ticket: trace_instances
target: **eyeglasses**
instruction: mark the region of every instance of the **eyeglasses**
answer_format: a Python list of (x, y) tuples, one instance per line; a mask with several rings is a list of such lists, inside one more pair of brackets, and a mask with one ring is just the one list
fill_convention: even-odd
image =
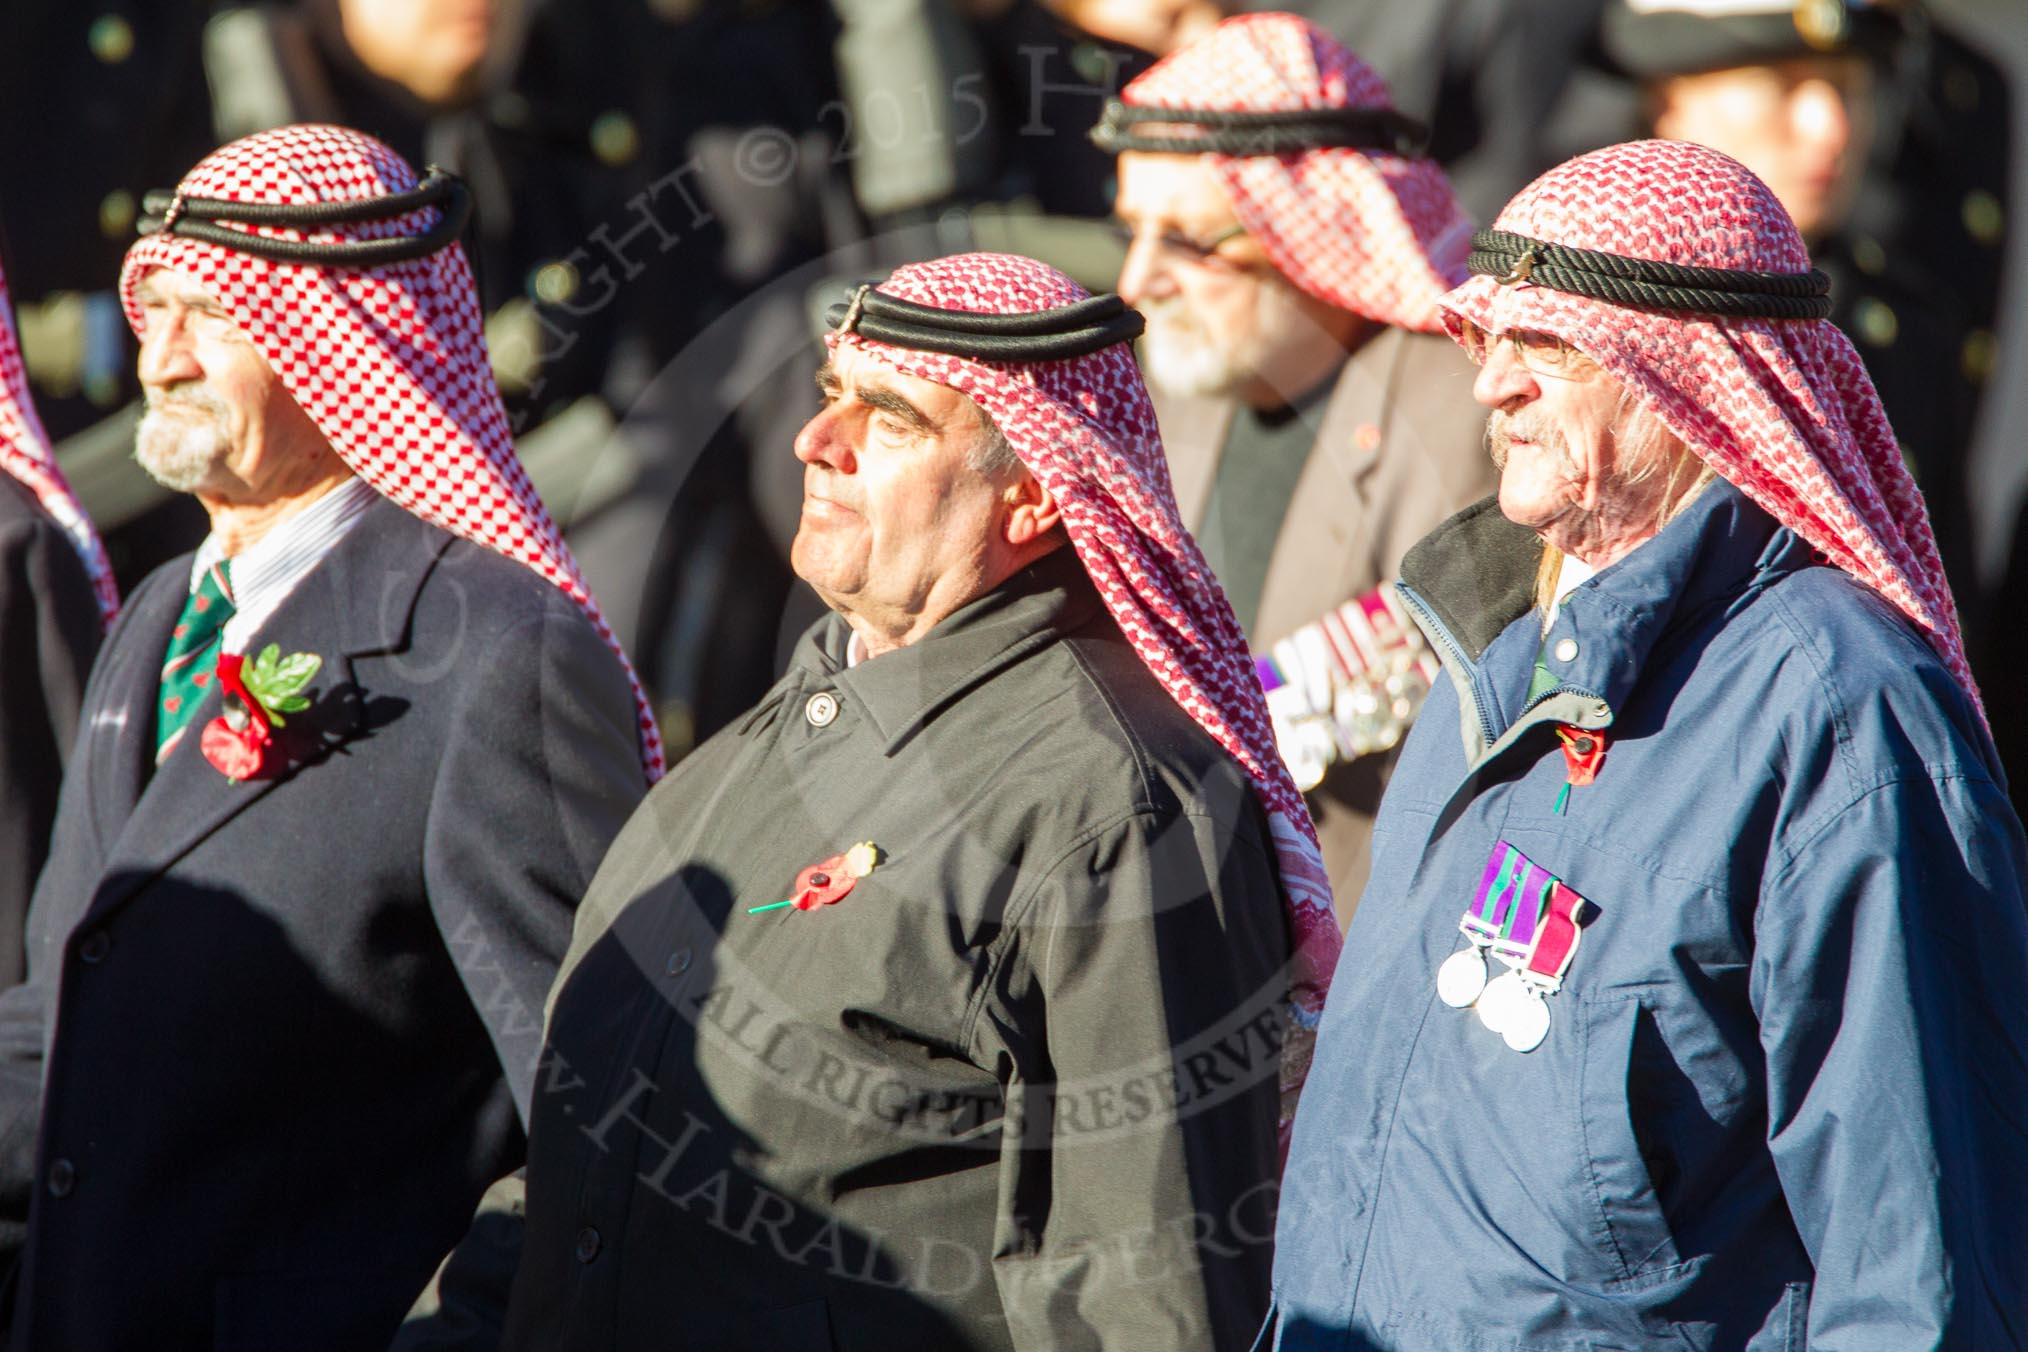
[(1533, 374), (1562, 379), (1580, 378), (1597, 368), (1591, 359), (1561, 339), (1540, 331), (1515, 329), (1493, 336), (1470, 321), (1462, 321), (1458, 340), (1473, 364), (1483, 366), (1500, 343), (1511, 346), (1516, 361)]
[[(1236, 223), (1202, 241), (1172, 230), (1154, 236), (1157, 247), (1164, 253), (1198, 265), (1219, 265), (1236, 270), (1246, 266), (1242, 261), (1222, 256), (1219, 251), (1228, 242), (1246, 235), (1248, 229), (1244, 224)], [(1130, 247), (1142, 236), (1140, 230), (1122, 221), (1113, 223), (1114, 231), (1124, 244)]]

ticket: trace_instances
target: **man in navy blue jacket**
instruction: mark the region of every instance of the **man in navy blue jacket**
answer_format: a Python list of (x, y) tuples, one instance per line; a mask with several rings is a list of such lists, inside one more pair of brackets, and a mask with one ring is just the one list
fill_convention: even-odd
[(629, 673), (514, 457), (485, 364), (469, 270), (455, 241), (465, 208), (461, 184), (415, 173), (377, 141), (339, 128), (299, 127), (229, 144), (193, 169), (129, 255), (121, 281), (149, 403), (135, 451), (152, 475), (204, 504), (213, 530), (195, 556), (167, 564), (136, 589), (96, 666), (29, 928), (29, 979), (0, 1001), (0, 1187), (27, 1234), (11, 1302), (14, 1348), (379, 1348), (490, 1180), (518, 1163), (540, 1045), (541, 1007), (584, 887), (660, 761)]
[(1451, 332), (1476, 359), (1501, 492), (1443, 525), (1404, 561), (1402, 592), (1448, 672), (1410, 736), (1378, 821), (1372, 880), (1351, 927), (1296, 1123), (1278, 1224), (1274, 1319), (1281, 1348), (2020, 1348), (2028, 1302), (2028, 958), (2023, 840), (1970, 677), (1925, 513), (1855, 352), (1828, 322), (1828, 286), (1769, 190), (1734, 161), (1688, 143), (1644, 142), (1582, 156), (1537, 180), (1475, 241), (1474, 278), (1443, 301)]

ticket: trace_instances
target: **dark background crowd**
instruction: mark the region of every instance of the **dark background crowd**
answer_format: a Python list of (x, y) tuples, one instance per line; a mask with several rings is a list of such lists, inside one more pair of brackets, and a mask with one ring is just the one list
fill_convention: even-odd
[[(678, 755), (752, 701), (815, 606), (785, 565), (801, 489), (789, 441), (814, 404), (815, 316), (839, 287), (913, 259), (980, 247), (1028, 253), (1108, 290), (1125, 252), (1109, 220), (1114, 162), (1086, 139), (1108, 93), (1222, 16), (1215, 0), (313, 0), (254, 5), (177, 0), (10, 0), (0, 47), (0, 236), (36, 397), (66, 471), (103, 533), (124, 589), (204, 536), (197, 503), (158, 488), (131, 461), (134, 346), (111, 289), (141, 202), (222, 141), (288, 121), (338, 121), (376, 134), (409, 159), (461, 173), (478, 203), (467, 242), (479, 272), (492, 359), (529, 469), (651, 690), (671, 751)], [(2028, 541), (2028, 334), (2010, 288), (2028, 273), (2028, 234), (2014, 226), (2028, 69), (2028, 18), (2013, 0), (1936, 0), (1892, 7), (1891, 36), (1868, 49), (1835, 129), (1865, 163), (1856, 195), (1806, 231), (1927, 497), (2018, 805), (2028, 778)], [(1293, 8), (1333, 31), (1389, 78), (1401, 108), (1432, 123), (1432, 148), (1481, 222), (1549, 165), (1654, 126), (1656, 85), (1613, 41), (1606, 0), (1310, 0)]]

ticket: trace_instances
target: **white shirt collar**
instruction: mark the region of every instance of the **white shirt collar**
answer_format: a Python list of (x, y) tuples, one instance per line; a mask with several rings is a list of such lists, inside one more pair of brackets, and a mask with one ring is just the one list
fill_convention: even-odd
[[(272, 526), (260, 539), (229, 561), (235, 611), (224, 630), (222, 651), (243, 653), (252, 637), (301, 581), (334, 548), (380, 496), (365, 480), (353, 477)], [(195, 592), (206, 570), (225, 556), (216, 535), (208, 535), (199, 547), (191, 565), (190, 590)]]
[(1595, 575), (1599, 569), (1566, 552), (1562, 557), (1560, 570), (1554, 593), (1554, 598), (1544, 625), (1544, 632), (1554, 625), (1563, 602), (1571, 592)]

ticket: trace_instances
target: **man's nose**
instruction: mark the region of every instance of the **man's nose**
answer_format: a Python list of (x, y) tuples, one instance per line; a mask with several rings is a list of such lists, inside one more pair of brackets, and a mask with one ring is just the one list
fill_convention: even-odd
[(1151, 295), (1163, 295), (1173, 288), (1173, 279), (1169, 277), (1163, 257), (1163, 250), (1155, 231), (1143, 229), (1133, 233), (1116, 289), (1123, 301), (1132, 305)]
[(166, 312), (150, 315), (142, 338), (137, 366), (137, 374), (144, 387), (159, 388), (192, 379), (200, 379), (203, 374), (180, 313)]
[(1474, 400), (1489, 408), (1498, 409), (1529, 402), (1539, 396), (1540, 390), (1533, 373), (1519, 360), (1510, 342), (1500, 341), (1490, 344), (1486, 360), (1477, 373), (1472, 390)]
[(838, 472), (849, 474), (856, 470), (856, 453), (849, 440), (839, 406), (834, 405), (821, 410), (804, 425), (795, 438), (793, 449), (798, 460), (807, 465), (822, 464)]

